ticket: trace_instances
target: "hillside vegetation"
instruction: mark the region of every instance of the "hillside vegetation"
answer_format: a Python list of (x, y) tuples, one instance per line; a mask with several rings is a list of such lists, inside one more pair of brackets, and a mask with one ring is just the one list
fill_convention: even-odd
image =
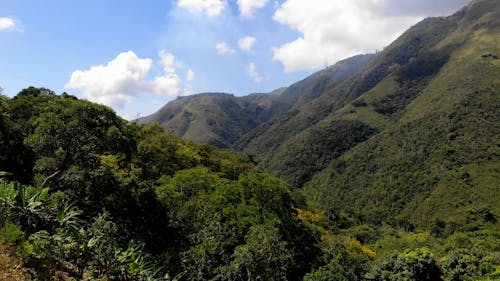
[(29, 87), (11, 99), (1, 96), (0, 135), (1, 156), (0, 169), (0, 260), (1, 277), (25, 276), (29, 280), (179, 280), (246, 280), (251, 277), (266, 280), (297, 280), (310, 271), (321, 251), (318, 244), (320, 233), (297, 218), (297, 206), (290, 190), (284, 182), (269, 175), (253, 171), (253, 164), (247, 158), (206, 145), (188, 143), (154, 125), (141, 126), (121, 119), (109, 108), (77, 99), (65, 93), (59, 96), (47, 89)]
[[(0, 143), (2, 150), (0, 165), (0, 277), (7, 280), (441, 280), (494, 280), (500, 276), (498, 238), (492, 228), (496, 223), (496, 211), (484, 208), (468, 212), (466, 227), (450, 229), (448, 222), (438, 221), (430, 231), (412, 232), (395, 225), (375, 226), (358, 222), (344, 213), (326, 212), (317, 213), (307, 207), (302, 196), (288, 187), (285, 182), (267, 174), (256, 172), (250, 159), (206, 145), (187, 143), (156, 125), (141, 126), (118, 118), (110, 108), (79, 100), (65, 93), (59, 96), (47, 89), (29, 87), (10, 99), (0, 95)], [(480, 171), (471, 169), (471, 178)], [(346, 128), (357, 125), (347, 122)]]
[(200, 143), (207, 143), (222, 148), (229, 148), (244, 135), (259, 125), (274, 117), (293, 110), (323, 94), (328, 89), (338, 84), (355, 73), (371, 59), (373, 55), (361, 55), (340, 62), (286, 88), (282, 88), (267, 94), (253, 94), (242, 97), (236, 97), (230, 94), (218, 93), (206, 93), (185, 97), (181, 97), (169, 103), (152, 115), (138, 119), (139, 124), (154, 123), (159, 124), (168, 131), (172, 132), (185, 140)]
[[(456, 30), (408, 64), (401, 67), (382, 82), (381, 89), (374, 88), (338, 113), (338, 118), (342, 119), (344, 114), (355, 120), (368, 111), (385, 116), (383, 130), (333, 161), (307, 185), (305, 191), (311, 200), (321, 206), (331, 206), (373, 223), (379, 223), (390, 218), (426, 228), (439, 219), (452, 224), (465, 225), (467, 214), (485, 207), (495, 214), (499, 214), (498, 198), (495, 194), (498, 190), (500, 115), (499, 105), (500, 69), (496, 60), (484, 55), (500, 53), (499, 41), (500, 31), (500, 6), (491, 9), (491, 1), (481, 1), (447, 19), (454, 22)], [(470, 24), (471, 17), (478, 13), (483, 15)]]
[[(66, 93), (59, 95), (48, 89), (28, 87), (10, 99), (0, 94), (0, 278), (26, 280), (266, 280), (338, 281), (342, 280), (483, 281), (500, 280), (500, 6), (497, 0), (477, 0), (449, 17), (423, 19), (378, 54), (352, 57), (292, 85), (269, 94), (253, 94), (242, 98), (217, 92), (178, 98), (153, 115), (131, 123), (120, 118), (108, 107), (87, 102)], [(222, 150), (203, 142), (240, 151)]]

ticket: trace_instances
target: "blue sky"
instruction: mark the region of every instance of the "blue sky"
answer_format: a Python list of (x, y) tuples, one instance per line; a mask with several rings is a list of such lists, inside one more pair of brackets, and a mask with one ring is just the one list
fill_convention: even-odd
[(406, 29), (426, 16), (446, 15), (466, 4), (467, 0), (424, 0), (420, 1), (372, 0), (186, 0), (167, 1), (89, 0), (84, 1), (52, 0), (0, 0), (0, 86), (4, 88), (4, 93), (11, 96), (28, 86), (48, 87), (59, 93), (65, 91), (79, 97), (111, 106), (124, 118), (149, 115), (174, 97), (202, 92), (228, 92), (239, 96), (255, 92), (269, 92), (277, 88), (288, 85), (340, 59), (359, 53), (373, 52), (386, 46)]

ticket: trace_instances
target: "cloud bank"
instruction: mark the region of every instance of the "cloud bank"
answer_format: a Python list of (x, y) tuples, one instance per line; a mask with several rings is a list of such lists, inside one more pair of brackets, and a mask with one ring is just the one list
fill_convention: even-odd
[(346, 57), (361, 53), (368, 53), (383, 48), (410, 26), (420, 20), (421, 16), (398, 15), (388, 16), (378, 12), (384, 0), (288, 0), (280, 5), (272, 18), (276, 21), (300, 32), (302, 36), (291, 42), (286, 43), (274, 49), (273, 60), (281, 62), (287, 72), (299, 70), (307, 70), (320, 68)]
[(180, 88), (181, 80), (176, 73), (177, 62), (174, 55), (163, 50), (159, 52), (159, 63), (163, 69), (163, 74), (155, 76), (151, 79), (146, 79), (153, 67), (153, 60), (148, 58), (142, 59), (138, 57), (134, 52), (130, 51), (121, 53), (114, 59), (104, 65), (93, 66), (87, 70), (77, 70), (73, 72), (69, 81), (65, 86), (68, 89), (76, 89), (81, 91), (85, 98), (91, 101), (115, 107), (122, 107), (134, 97), (148, 95), (152, 94), (173, 97), (182, 94), (182, 89)]

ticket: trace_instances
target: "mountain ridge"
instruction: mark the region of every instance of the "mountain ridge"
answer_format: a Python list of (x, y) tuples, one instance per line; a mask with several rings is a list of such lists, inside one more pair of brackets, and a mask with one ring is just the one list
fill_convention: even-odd
[(380, 53), (349, 59), (271, 94), (254, 93), (241, 98), (224, 92), (177, 98), (151, 117), (185, 138), (240, 149), (241, 153), (180, 139), (157, 124), (139, 124), (120, 118), (111, 108), (44, 88), (28, 87), (10, 99), (0, 93), (0, 279), (39, 280), (285, 280), (296, 281), (353, 280), (483, 281), (500, 280), (500, 33), (500, 6), (498, 0), (479, 0), (450, 16), (425, 20), (413, 27)]
[[(482, 0), (472, 2), (452, 15), (444, 17), (427, 18), (416, 24), (376, 55), (367, 56), (340, 79), (323, 81), (321, 71), (283, 90), (280, 96), (289, 95), (283, 111), (250, 126), (229, 146), (236, 150), (249, 154), (258, 162), (258, 168), (279, 177), (296, 188), (304, 187), (303, 192), (308, 202), (320, 210), (335, 216), (339, 214), (376, 224), (386, 220), (395, 223), (405, 222), (426, 228), (438, 217), (439, 211), (432, 214), (427, 210), (437, 208), (444, 212), (450, 212), (452, 197), (448, 196), (444, 204), (436, 203), (437, 194), (455, 194), (452, 179), (459, 169), (472, 181), (476, 181), (473, 188), (492, 195), (492, 186), (500, 183), (494, 175), (499, 168), (498, 141), (494, 141), (500, 132), (494, 121), (500, 120), (498, 106), (500, 67), (498, 40), (500, 32), (500, 5), (494, 0)], [(495, 214), (500, 216), (500, 211), (490, 199), (475, 199), (468, 203), (465, 199), (469, 194), (465, 192), (459, 197), (465, 213), (479, 202)], [(449, 223), (467, 224), (451, 215)], [(476, 154), (489, 160), (479, 163)], [(456, 129), (453, 123), (464, 123), (463, 127)], [(474, 127), (469, 124), (468, 117), (477, 123)], [(474, 135), (481, 136), (481, 141), (474, 141)]]
[[(355, 56), (341, 61), (334, 65), (313, 74), (287, 87), (277, 89), (269, 93), (255, 93), (240, 97), (224, 93), (203, 93), (179, 98), (168, 103), (154, 114), (138, 119), (138, 123), (158, 123), (167, 130), (172, 132), (186, 140), (191, 141), (211, 144), (221, 148), (230, 148), (242, 136), (260, 124), (266, 122), (272, 118), (294, 110), (320, 95), (330, 86), (339, 84), (346, 78), (351, 76), (365, 64), (373, 58), (372, 54)], [(180, 117), (187, 111), (187, 115), (202, 111), (206, 113), (196, 115), (192, 119)], [(242, 113), (238, 116), (232, 116), (236, 121), (228, 118), (228, 112), (234, 112), (238, 110)], [(220, 123), (233, 128), (226, 129), (221, 128)], [(220, 99), (223, 95), (225, 103), (221, 103)], [(206, 111), (206, 107), (211, 107), (211, 112)], [(240, 130), (234, 127), (242, 128)]]

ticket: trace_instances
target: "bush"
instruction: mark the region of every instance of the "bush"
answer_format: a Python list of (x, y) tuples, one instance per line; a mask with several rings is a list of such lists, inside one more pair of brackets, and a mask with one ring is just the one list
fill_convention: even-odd
[(404, 253), (380, 261), (375, 267), (369, 275), (372, 280), (388, 281), (441, 281), (441, 271), (433, 255), (428, 248), (420, 248), (413, 250), (408, 250)]
[(458, 249), (450, 252), (446, 257), (442, 266), (447, 281), (456, 281), (471, 280), (477, 277), (485, 275), (492, 272), (493, 268), (491, 264), (487, 258), (478, 253), (474, 253), (470, 250), (466, 249)]

